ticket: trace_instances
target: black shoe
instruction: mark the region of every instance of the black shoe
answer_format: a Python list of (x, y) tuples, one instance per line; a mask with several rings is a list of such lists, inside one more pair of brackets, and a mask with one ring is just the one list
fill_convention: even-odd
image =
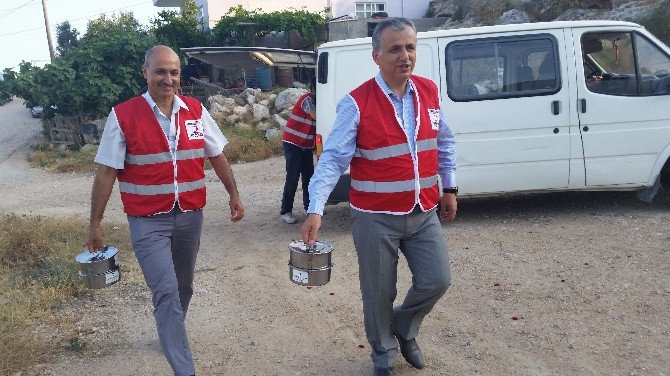
[(393, 371), (392, 373), (393, 368), (385, 368), (375, 367), (374, 374), (374, 376), (393, 376)]
[(396, 333), (394, 333), (399, 343), (400, 348), (402, 356), (406, 359), (407, 362), (415, 368), (420, 369), (424, 368), (424, 363), (421, 351), (415, 339), (406, 340)]

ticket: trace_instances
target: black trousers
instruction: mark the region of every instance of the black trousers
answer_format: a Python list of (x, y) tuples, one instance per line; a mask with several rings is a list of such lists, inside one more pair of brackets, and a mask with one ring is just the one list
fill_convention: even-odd
[(312, 149), (305, 149), (287, 142), (283, 142), (283, 150), (286, 163), (286, 178), (282, 198), (281, 215), (292, 212), (293, 208), (294, 200), (300, 177), (302, 181), (303, 201), (303, 205), (306, 211), (309, 205), (309, 197), (308, 186), (311, 178), (314, 172), (313, 153)]

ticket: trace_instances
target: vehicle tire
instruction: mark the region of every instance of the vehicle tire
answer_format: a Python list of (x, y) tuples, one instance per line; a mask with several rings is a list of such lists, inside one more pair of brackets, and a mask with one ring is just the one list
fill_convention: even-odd
[(661, 177), (660, 182), (661, 186), (666, 192), (670, 193), (670, 171), (666, 171), (666, 172), (661, 174)]
[(666, 192), (670, 193), (670, 160), (665, 162), (665, 164), (660, 173), (660, 182), (661, 186)]

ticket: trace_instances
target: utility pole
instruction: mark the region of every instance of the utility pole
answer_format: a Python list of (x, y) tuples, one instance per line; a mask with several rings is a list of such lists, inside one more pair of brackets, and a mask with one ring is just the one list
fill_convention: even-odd
[(51, 61), (52, 63), (55, 57), (53, 45), (52, 40), (48, 15), (46, 1), (48, 0), (42, 0), (43, 11), (45, 23), (46, 31), (47, 38)]

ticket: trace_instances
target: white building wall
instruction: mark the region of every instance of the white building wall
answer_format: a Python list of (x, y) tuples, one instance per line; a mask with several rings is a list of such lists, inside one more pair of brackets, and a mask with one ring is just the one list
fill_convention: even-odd
[(383, 3), (385, 6), (385, 12), (391, 17), (403, 17), (412, 19), (419, 18), (424, 18), (429, 6), (430, 0), (330, 0), (333, 14), (333, 18), (341, 17), (345, 16), (356, 17), (355, 6), (356, 3)]

